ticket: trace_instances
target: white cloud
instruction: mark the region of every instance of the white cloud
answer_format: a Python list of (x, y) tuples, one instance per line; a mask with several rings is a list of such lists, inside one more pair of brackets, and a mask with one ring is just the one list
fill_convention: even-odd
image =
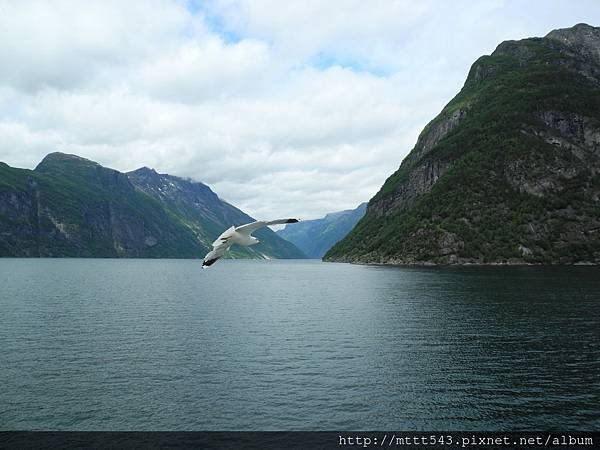
[(3, 62), (0, 74), (0, 81), (17, 86), (21, 89), (33, 91), (47, 87), (65, 89), (86, 86), (102, 78), (107, 73), (117, 73), (123, 68), (153, 56), (154, 52), (174, 48), (181, 42), (180, 33), (191, 28), (197, 29), (196, 22), (182, 5), (154, 0), (145, 1), (137, 0), (124, 2), (116, 0), (81, 2), (73, 0), (37, 1), (5, 0), (0, 3), (0, 54)]
[(212, 36), (200, 41), (186, 42), (172, 52), (159, 55), (138, 67), (133, 81), (152, 96), (161, 99), (191, 102), (234, 95), (244, 95), (255, 88), (257, 81), (269, 68), (269, 49), (263, 42), (255, 40), (244, 40), (236, 44), (227, 45), (217, 37)]
[(0, 153), (2, 157), (0, 161), (4, 162), (8, 162), (17, 167), (24, 167), (31, 166), (32, 156), (37, 161), (41, 160), (46, 154), (62, 146), (62, 139), (58, 133), (51, 131), (36, 131), (29, 129), (24, 123), (10, 122), (0, 122)]
[(412, 147), (420, 130), (460, 88), (473, 60), (492, 51), (501, 40), (546, 34), (549, 30), (583, 21), (600, 25), (598, 2), (582, 0), (572, 4), (556, 1), (523, 2), (504, 0), (469, 1), (347, 0), (282, 2), (273, 0), (228, 0), (193, 3), (178, 1), (0, 1), (0, 160), (15, 166), (34, 167), (47, 152), (58, 150), (75, 153), (123, 171), (146, 165), (171, 174), (190, 177), (208, 183), (222, 197), (254, 216), (265, 218), (291, 214), (308, 219), (369, 200)]

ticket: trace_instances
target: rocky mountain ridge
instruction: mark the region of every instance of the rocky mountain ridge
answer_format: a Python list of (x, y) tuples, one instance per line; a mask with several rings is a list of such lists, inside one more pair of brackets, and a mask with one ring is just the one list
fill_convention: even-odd
[(479, 58), (473, 65), (462, 90), (423, 131), (412, 151), (369, 203), (367, 213), (351, 233), (328, 252), (326, 260), (386, 264), (549, 264), (600, 263), (600, 28), (580, 24), (568, 29), (551, 31), (546, 37), (502, 42), (491, 55)]
[[(56, 152), (46, 156), (34, 170), (17, 169), (0, 162), (0, 256), (45, 257), (146, 257), (201, 258), (210, 249), (212, 241), (227, 227), (253, 221), (251, 217), (221, 199), (204, 184), (156, 172), (151, 169), (143, 168), (126, 174), (77, 156)], [(262, 243), (249, 248), (232, 248), (232, 257), (273, 258), (303, 258), (303, 254), (292, 244), (280, 238), (272, 230), (264, 229), (257, 233)]]

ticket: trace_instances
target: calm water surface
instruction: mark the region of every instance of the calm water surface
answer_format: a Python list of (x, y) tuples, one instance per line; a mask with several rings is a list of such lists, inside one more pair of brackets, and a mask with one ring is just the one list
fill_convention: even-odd
[(105, 430), (160, 430), (451, 429), (455, 430), (600, 429), (600, 271), (596, 268), (388, 268), (301, 261), (221, 261), (209, 270), (201, 270), (199, 261), (181, 260), (0, 259), (0, 429)]

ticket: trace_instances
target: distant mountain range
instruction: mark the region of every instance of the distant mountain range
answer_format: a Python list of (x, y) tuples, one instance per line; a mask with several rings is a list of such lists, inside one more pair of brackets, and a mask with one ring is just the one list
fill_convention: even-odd
[(570, 28), (551, 31), (546, 37), (502, 42), (491, 55), (479, 58), (472, 66), (463, 88), (423, 130), (414, 148), (369, 203), (366, 215), (348, 235), (327, 253), (325, 260), (367, 263), (412, 264), (524, 264), (600, 264), (600, 28), (580, 24)]
[(303, 221), (301, 222), (277, 231), (278, 235), (294, 244), (310, 258), (322, 258), (325, 253), (335, 244), (347, 235), (366, 212), (367, 203), (363, 203), (353, 210), (347, 210), (328, 214), (324, 217), (319, 219)]
[[(146, 257), (201, 258), (211, 247), (212, 241), (228, 227), (253, 221), (254, 219), (230, 204), (222, 200), (206, 185), (186, 179), (160, 173), (145, 167), (125, 174), (77, 156), (60, 153), (51, 153), (33, 170), (13, 168), (0, 162), (0, 256), (105, 257)], [(231, 256), (250, 258), (301, 258), (306, 257), (299, 249), (269, 229), (265, 228), (254, 233), (262, 242), (252, 247), (232, 247)]]

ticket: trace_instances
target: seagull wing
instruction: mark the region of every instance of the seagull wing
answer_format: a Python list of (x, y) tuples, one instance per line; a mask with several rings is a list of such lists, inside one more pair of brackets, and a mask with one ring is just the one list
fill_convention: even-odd
[(251, 223), (242, 225), (235, 228), (235, 232), (249, 236), (252, 232), (260, 228), (271, 225), (282, 224), (295, 223), (300, 221), (297, 219), (290, 218), (288, 219), (279, 219), (271, 221), (258, 221)]
[(202, 266), (204, 268), (208, 267), (215, 263), (218, 259), (222, 257), (233, 243), (231, 240), (231, 238), (235, 230), (233, 226), (224, 232), (213, 242), (212, 246), (213, 248), (204, 258)]
[(236, 230), (234, 226), (232, 226), (221, 234), (212, 244), (213, 248), (216, 248), (228, 243), (229, 241), (229, 247), (232, 243), (231, 238)]
[(205, 268), (210, 266), (215, 263), (218, 259), (222, 257), (233, 243), (234, 232), (248, 236), (254, 231), (260, 228), (271, 225), (294, 223), (299, 222), (299, 220), (291, 218), (289, 219), (279, 219), (271, 221), (258, 221), (236, 227), (231, 227), (220, 235), (212, 244), (213, 249), (205, 256), (202, 267)]
[(204, 268), (211, 266), (213, 264), (225, 254), (228, 249), (229, 249), (230, 245), (224, 244), (218, 247), (214, 247), (213, 250), (208, 253), (204, 258), (202, 266)]

